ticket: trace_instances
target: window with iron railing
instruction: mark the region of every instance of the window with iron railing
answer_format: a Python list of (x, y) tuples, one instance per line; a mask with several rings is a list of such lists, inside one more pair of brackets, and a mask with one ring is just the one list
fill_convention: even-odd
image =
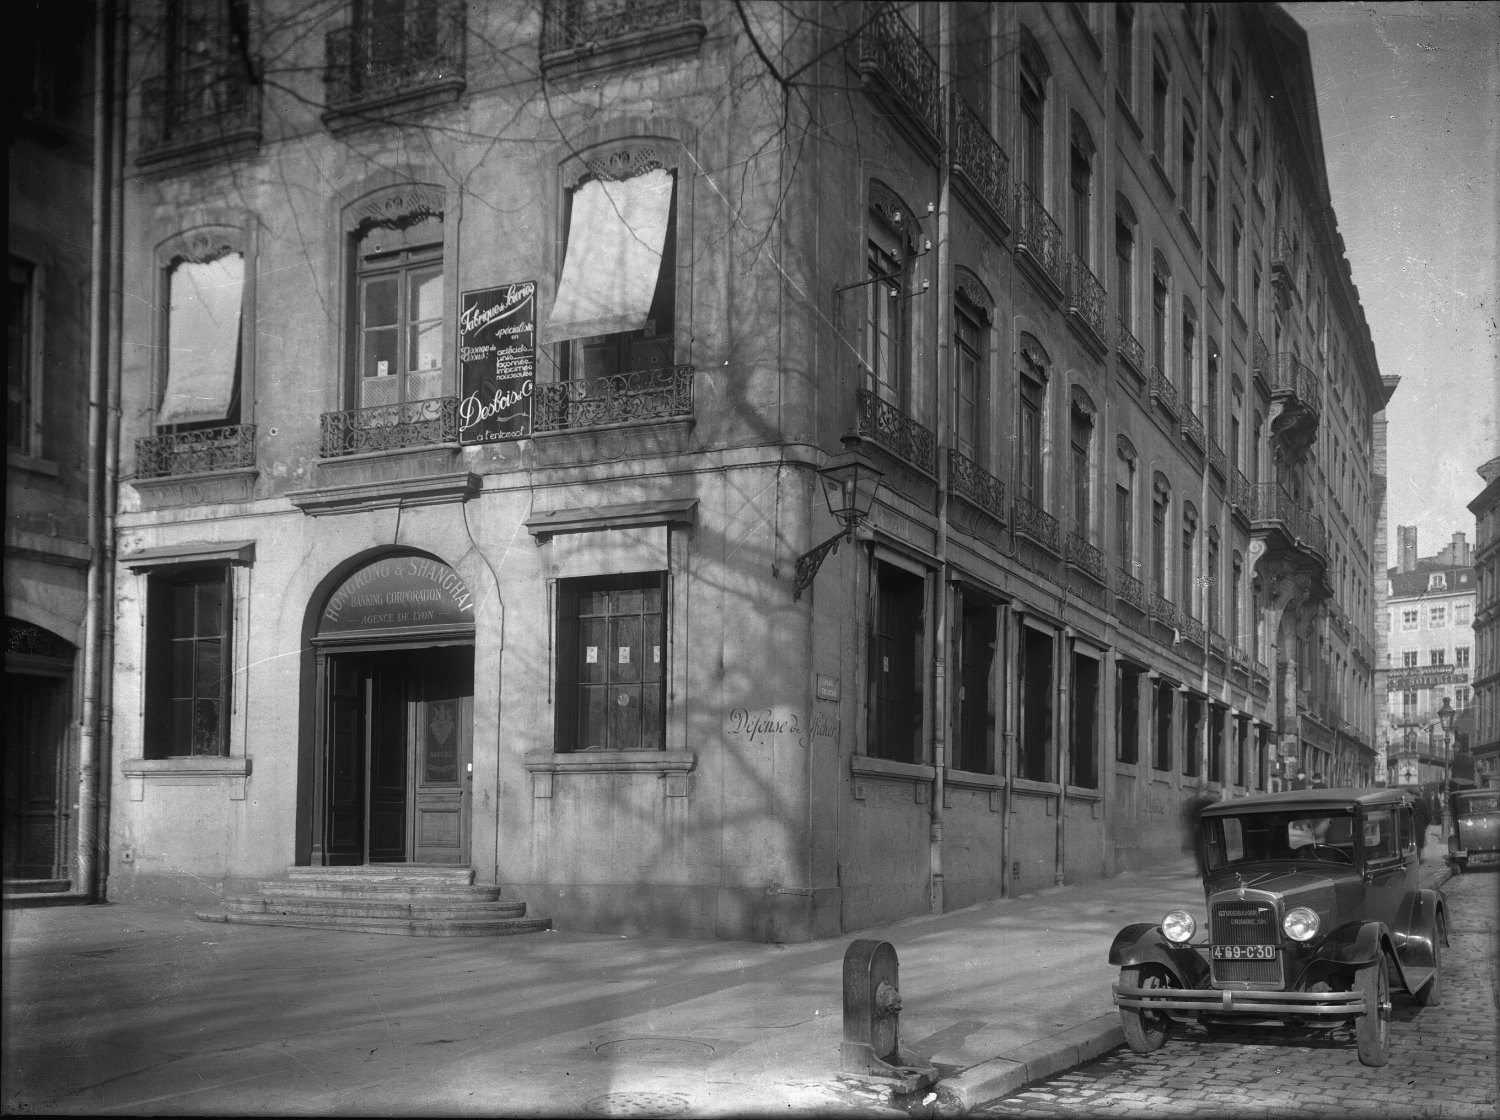
[(260, 138), (260, 88), (249, 40), (250, 28), (248, 8), (239, 0), (169, 0), (163, 24), (163, 69), (143, 81), (138, 160), (143, 165), (172, 164), (212, 149), (229, 155), (258, 145)]

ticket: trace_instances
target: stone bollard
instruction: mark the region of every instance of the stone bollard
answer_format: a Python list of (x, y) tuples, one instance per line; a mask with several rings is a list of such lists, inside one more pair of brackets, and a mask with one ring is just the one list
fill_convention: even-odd
[(855, 940), (848, 946), (843, 963), (844, 1038), (841, 1047), (841, 1067), (845, 1072), (897, 1081), (899, 1093), (916, 1092), (934, 1083), (938, 1075), (932, 1067), (916, 1067), (903, 1062), (899, 1047), (898, 1024), (902, 1002), (899, 988), (897, 955), (891, 943), (871, 940)]

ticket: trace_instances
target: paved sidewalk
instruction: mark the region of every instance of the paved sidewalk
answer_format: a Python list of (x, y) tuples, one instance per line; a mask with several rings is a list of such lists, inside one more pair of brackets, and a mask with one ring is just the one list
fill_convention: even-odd
[(1106, 952), (1117, 929), (1183, 905), (1202, 910), (1201, 888), (1186, 858), (1160, 870), (1056, 889), (801, 945), (689, 941), (548, 932), (494, 939), (429, 939), (203, 923), (184, 910), (118, 905), (9, 910), (4, 915), (4, 1063), (0, 1107), (11, 1114), (706, 1115), (790, 1115), (895, 1112), (888, 1096), (840, 1075), (842, 957), (856, 937), (890, 941), (900, 957), (901, 1044), (911, 1060), (940, 1067), (943, 1102), (975, 1105), (1093, 1057), (1121, 1043)]

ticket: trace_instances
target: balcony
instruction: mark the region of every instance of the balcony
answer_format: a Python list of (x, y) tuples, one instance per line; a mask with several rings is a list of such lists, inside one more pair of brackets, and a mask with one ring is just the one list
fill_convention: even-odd
[(1207, 458), (1210, 466), (1221, 482), (1226, 479), (1228, 473), (1227, 458), (1225, 451), (1216, 439), (1210, 436)]
[(883, 400), (868, 390), (859, 390), (857, 397), (856, 433), (860, 436), (871, 440), (899, 460), (931, 476), (936, 475), (936, 439), (934, 433), (917, 422), (899, 408)]
[(1248, 653), (1239, 645), (1231, 642), (1229, 649), (1231, 663), (1235, 671), (1248, 672), (1250, 660)]
[(696, 51), (706, 35), (701, 0), (639, 0), (628, 4), (613, 0), (544, 0), (540, 59), (541, 69), (552, 78), (583, 71), (637, 65), (648, 60)]
[(1275, 231), (1270, 262), (1272, 285), (1285, 304), (1298, 297), (1297, 284), (1297, 267), (1296, 252), (1289, 234), (1281, 227)]
[(146, 479), (176, 477), (228, 470), (253, 469), (256, 462), (255, 445), (256, 429), (254, 425), (235, 425), (163, 434), (140, 438), (136, 442), (136, 473), (138, 478)]
[(1157, 366), (1153, 366), (1151, 370), (1150, 391), (1151, 400), (1158, 405), (1175, 421), (1178, 416), (1178, 400), (1175, 387)]
[(1068, 531), (1065, 543), (1065, 560), (1068, 566), (1083, 572), (1100, 585), (1105, 584), (1106, 580), (1104, 555), (1101, 550), (1089, 543), (1083, 535), (1075, 531)]
[(1207, 447), (1207, 439), (1204, 426), (1201, 418), (1191, 407), (1185, 405), (1182, 410), (1181, 421), (1181, 429), (1183, 437), (1194, 445), (1197, 451), (1201, 454)]
[(1003, 482), (955, 449), (948, 449), (948, 488), (951, 495), (962, 499), (1003, 525), (1006, 518), (1006, 491)]
[(442, 397), (418, 401), (325, 413), (320, 417), (321, 439), (320, 454), (325, 460), (361, 454), (458, 443), (458, 398)]
[(943, 126), (943, 104), (939, 70), (936, 62), (893, 3), (865, 3), (863, 23), (858, 34), (856, 67), (862, 78), (875, 94), (898, 111), (897, 122), (907, 126), (916, 138), (930, 145), (941, 143)]
[(1149, 614), (1151, 619), (1173, 629), (1177, 629), (1178, 615), (1175, 605), (1169, 601), (1160, 593), (1154, 591), (1150, 593), (1149, 606)]
[(1245, 474), (1237, 468), (1234, 468), (1229, 481), (1231, 512), (1247, 524), (1251, 520), (1253, 513), (1253, 487)]
[(257, 152), (261, 138), (261, 87), (253, 81), (242, 62), (226, 60), (206, 65), (178, 68), (143, 81), (137, 165), (144, 170), (172, 170)]
[(1144, 377), (1147, 371), (1143, 346), (1126, 325), (1122, 318), (1117, 315), (1115, 323), (1116, 332), (1115, 339), (1116, 352), (1120, 359), (1137, 374)]
[(1011, 192), (1009, 158), (984, 123), (968, 106), (956, 91), (949, 95), (952, 131), (952, 167), (1005, 229), (1009, 230), (1011, 218), (1010, 205)]
[(1061, 552), (1060, 537), (1060, 527), (1058, 521), (1029, 500), (1017, 497), (1012, 500), (1012, 522), (1015, 532), (1024, 536), (1054, 554)]
[(325, 37), (325, 124), (336, 131), (384, 122), (392, 113), (403, 113), (457, 100), (465, 86), (465, 50), (466, 4), (459, 0), (436, 0), (430, 3), (396, 5), (376, 16), (372, 5), (359, 8), (364, 17), (348, 26), (328, 32)]
[(1262, 543), (1263, 552), (1256, 565), (1269, 565), (1287, 575), (1304, 575), (1312, 577), (1308, 589), (1308, 604), (1313, 607), (1331, 594), (1326, 581), (1327, 555), (1326, 529), (1322, 521), (1313, 511), (1298, 506), (1284, 487), (1274, 483), (1254, 485), (1251, 519), (1252, 540)]
[(1107, 348), (1108, 330), (1108, 315), (1105, 289), (1084, 260), (1075, 253), (1070, 256), (1068, 295), (1069, 293), (1069, 313), (1072, 321), (1086, 329), (1085, 340), (1092, 342), (1097, 354), (1103, 354)]
[(1062, 232), (1058, 224), (1029, 186), (1023, 183), (1016, 189), (1016, 205), (1017, 227), (1015, 245), (1023, 263), (1029, 263), (1035, 272), (1059, 294), (1063, 293), (1065, 282)]
[(1137, 578), (1129, 574), (1122, 568), (1117, 568), (1114, 580), (1114, 589), (1117, 599), (1124, 602), (1144, 614), (1149, 613), (1149, 605), (1144, 584)]
[(1269, 378), (1272, 402), (1269, 417), (1272, 441), (1280, 441), (1289, 462), (1297, 462), (1315, 442), (1321, 409), (1321, 397), (1317, 379), (1314, 372), (1289, 352), (1277, 355)]
[(580, 378), (534, 385), (532, 398), (533, 432), (539, 434), (572, 430), (630, 426), (691, 418), (693, 414), (693, 388), (694, 366), (677, 365), (652, 370), (634, 371), (592, 378)]
[(1179, 630), (1183, 640), (1202, 649), (1206, 647), (1207, 635), (1203, 622), (1185, 613), (1180, 616)]

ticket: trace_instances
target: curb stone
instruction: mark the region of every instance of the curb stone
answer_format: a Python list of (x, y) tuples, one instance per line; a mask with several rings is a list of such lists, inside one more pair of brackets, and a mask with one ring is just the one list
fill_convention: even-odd
[(1057, 1075), (1100, 1056), (1124, 1044), (1124, 1039), (1117, 1012), (1099, 1016), (1089, 1022), (971, 1067), (954, 1078), (943, 1080), (938, 1084), (968, 1109), (1014, 1093), (1034, 1082)]

